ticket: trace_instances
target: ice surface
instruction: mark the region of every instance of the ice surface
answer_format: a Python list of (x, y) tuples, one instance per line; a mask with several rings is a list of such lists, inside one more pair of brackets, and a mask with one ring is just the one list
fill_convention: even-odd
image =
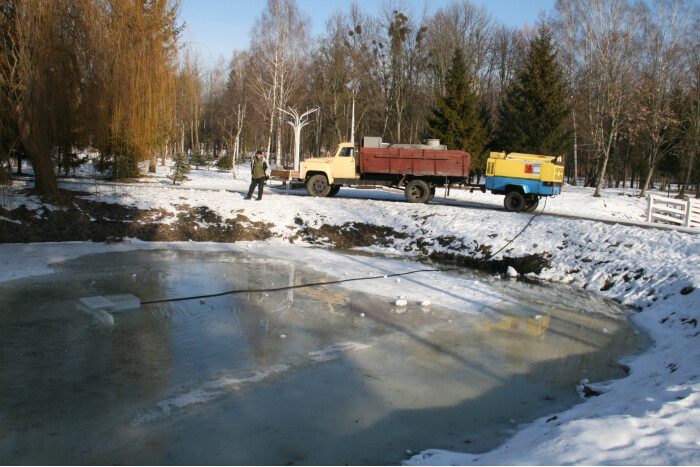
[[(26, 298), (25, 289), (43, 297), (34, 313), (45, 326), (25, 326), (27, 311), (8, 315), (0, 330), (0, 342), (15, 342), (12, 354), (2, 353), (8, 364), (0, 366), (0, 387), (8, 387), (0, 401), (9, 411), (11, 441), (0, 440), (0, 464), (103, 463), (154, 465), (173, 458), (180, 464), (283, 465), (291, 461), (298, 464), (399, 464), (404, 448), (461, 446), (468, 438), (472, 449), (490, 450), (504, 439), (503, 430), (513, 430), (510, 418), (526, 423), (539, 415), (559, 412), (580, 401), (573, 388), (580, 380), (584, 363), (591, 381), (605, 381), (615, 366), (593, 364), (590, 358), (612, 350), (609, 342), (624, 343), (621, 334), (605, 335), (599, 329), (615, 329), (624, 322), (557, 309), (546, 338), (491, 326), (481, 315), (506, 319), (510, 312), (531, 308), (528, 300), (504, 294), (522, 283), (490, 283), (484, 275), (477, 286), (470, 275), (409, 275), (400, 283), (379, 279), (372, 286), (384, 294), (373, 296), (338, 287), (223, 296), (206, 300), (206, 306), (195, 300), (151, 305), (119, 326), (121, 316), (99, 308), (116, 309), (122, 291), (129, 291), (145, 301), (231, 289), (247, 290), (265, 284), (321, 283), (326, 277), (296, 262), (228, 251), (171, 252), (156, 250), (86, 256), (66, 264), (54, 275), (41, 279), (41, 289), (34, 279), (4, 285), (0, 309), (15, 310)], [(416, 269), (416, 265), (377, 257), (346, 256), (326, 251), (314, 252), (314, 267), (353, 272), (371, 266), (374, 276)], [(62, 310), (43, 311), (62, 305), (67, 317), (75, 313), (76, 300), (59, 299), (66, 290), (94, 290), (81, 304), (93, 319), (93, 328), (84, 321), (56, 319)], [(569, 288), (559, 294), (545, 290), (557, 302), (569, 302)], [(426, 300), (433, 302), (429, 314), (418, 307)], [(444, 303), (456, 303), (460, 310), (442, 308)], [(532, 285), (527, 285), (520, 293), (530, 296)], [(405, 300), (406, 306), (394, 308), (397, 300)], [(467, 312), (479, 306), (481, 316)], [(544, 301), (542, 287), (534, 295)], [(283, 245), (287, 258), (293, 248)], [(43, 385), (34, 382), (41, 373)], [(140, 281), (131, 281), (135, 270)], [(38, 359), (32, 352), (42, 349)]]

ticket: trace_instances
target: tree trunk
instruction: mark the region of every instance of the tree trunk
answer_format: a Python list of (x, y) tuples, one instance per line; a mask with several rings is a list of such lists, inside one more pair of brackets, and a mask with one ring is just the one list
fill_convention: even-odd
[(148, 172), (151, 173), (156, 173), (157, 169), (157, 154), (154, 150), (149, 150), (149, 167)]
[(687, 170), (685, 179), (681, 187), (680, 192), (678, 196), (681, 200), (685, 195), (686, 187), (690, 184), (690, 177), (693, 169), (695, 154), (695, 148), (691, 153), (689, 163)]
[(22, 144), (33, 168), (35, 176), (35, 188), (37, 192), (45, 196), (50, 200), (54, 201), (58, 199), (58, 190), (56, 178), (53, 168), (50, 152), (50, 146), (45, 136), (47, 132), (38, 130), (40, 123), (24, 112), (20, 110), (18, 113), (18, 127)]
[(236, 167), (236, 163), (237, 155), (239, 150), (239, 146), (240, 138), (238, 134), (235, 139), (234, 146), (231, 156), (232, 170), (232, 175), (233, 179), (237, 179)]
[(199, 155), (201, 151), (200, 150), (198, 130), (198, 109), (196, 105), (195, 107), (193, 126), (193, 138), (192, 142), (194, 155), (195, 154)]
[(601, 169), (598, 175), (598, 181), (595, 192), (593, 196), (596, 197), (600, 197), (600, 193), (601, 189), (606, 177), (606, 173), (607, 167), (614, 143), (617, 137), (617, 131), (612, 131), (609, 137), (607, 142), (603, 145), (605, 155)]
[(273, 106), (273, 109), (270, 116), (270, 122), (268, 138), (267, 144), (266, 153), (264, 156), (269, 166), (269, 157), (271, 152), (273, 132), (274, 132), (275, 111)]
[(163, 143), (161, 155), (162, 157), (161, 162), (161, 166), (164, 167), (166, 166), (166, 162), (168, 150), (168, 145)]
[(602, 189), (603, 184), (605, 181), (605, 175), (609, 158), (609, 151), (606, 152), (602, 165), (601, 169), (598, 175), (598, 180), (595, 191), (593, 197), (600, 197), (600, 193)]
[(649, 171), (644, 183), (642, 190), (639, 196), (639, 197), (644, 198), (649, 187), (653, 174), (655, 167), (651, 166), (649, 169)]
[(354, 144), (355, 140), (354, 141), (355, 135), (355, 97), (353, 92), (352, 102), (351, 117), (351, 129), (350, 142)]
[(282, 112), (278, 110), (277, 114), (278, 122), (276, 136), (276, 153), (275, 162), (278, 169), (282, 167), (282, 146), (281, 144), (283, 128), (282, 121)]
[(573, 161), (574, 171), (573, 175), (572, 186), (577, 186), (578, 168), (578, 139), (576, 121), (576, 117), (575, 110), (572, 111), (573, 127), (573, 135), (574, 139), (573, 150)]

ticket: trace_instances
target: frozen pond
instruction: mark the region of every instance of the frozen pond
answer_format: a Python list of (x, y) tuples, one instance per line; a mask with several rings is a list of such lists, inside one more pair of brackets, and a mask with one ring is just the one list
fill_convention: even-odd
[(488, 305), (476, 316), (417, 302), (398, 308), (394, 299), (350, 291), (337, 285), (225, 295), (213, 298), (142, 305), (140, 312), (115, 314), (113, 326), (77, 309), (78, 298), (130, 293), (145, 302), (232, 290), (287, 286), (332, 279), (298, 263), (243, 253), (170, 252), (157, 250), (90, 255), (56, 265), (54, 274), (0, 284), (0, 464), (397, 464), (411, 452), (433, 447), (481, 453), (502, 443), (522, 423), (566, 409), (581, 400), (575, 386), (582, 380), (601, 381), (625, 376), (615, 361), (645, 345), (618, 306), (570, 288), (537, 286), (478, 277), (482, 284), (509, 298), (498, 305)]

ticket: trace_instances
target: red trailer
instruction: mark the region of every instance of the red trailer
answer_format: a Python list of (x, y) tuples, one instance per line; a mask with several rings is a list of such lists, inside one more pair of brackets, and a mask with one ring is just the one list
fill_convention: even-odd
[(471, 154), (462, 151), (431, 149), (372, 148), (364, 148), (359, 149), (360, 157), (360, 172), (366, 174), (397, 174), (419, 176), (444, 177), (455, 177), (464, 178), (469, 176)]

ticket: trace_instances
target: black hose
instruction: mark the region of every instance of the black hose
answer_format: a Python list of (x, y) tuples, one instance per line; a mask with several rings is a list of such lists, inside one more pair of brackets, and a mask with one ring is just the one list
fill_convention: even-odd
[[(309, 283), (272, 288), (256, 289), (237, 289), (217, 293), (194, 296), (181, 297), (141, 302), (141, 305), (146, 305), (171, 302), (184, 301), (217, 297), (236, 294), (249, 293), (274, 292), (302, 288), (318, 286), (339, 284), (347, 282), (366, 280), (372, 280), (385, 278), (402, 276), (425, 272), (445, 272), (466, 269), (466, 267), (454, 267), (452, 268), (445, 268), (423, 269), (377, 276), (373, 276), (353, 278), (330, 281)], [(523, 229), (500, 249), (488, 257), (483, 260), (488, 261), (507, 247), (520, 237), (531, 224), (534, 219), (543, 213), (546, 206), (546, 197), (545, 204), (540, 212), (533, 215)]]

